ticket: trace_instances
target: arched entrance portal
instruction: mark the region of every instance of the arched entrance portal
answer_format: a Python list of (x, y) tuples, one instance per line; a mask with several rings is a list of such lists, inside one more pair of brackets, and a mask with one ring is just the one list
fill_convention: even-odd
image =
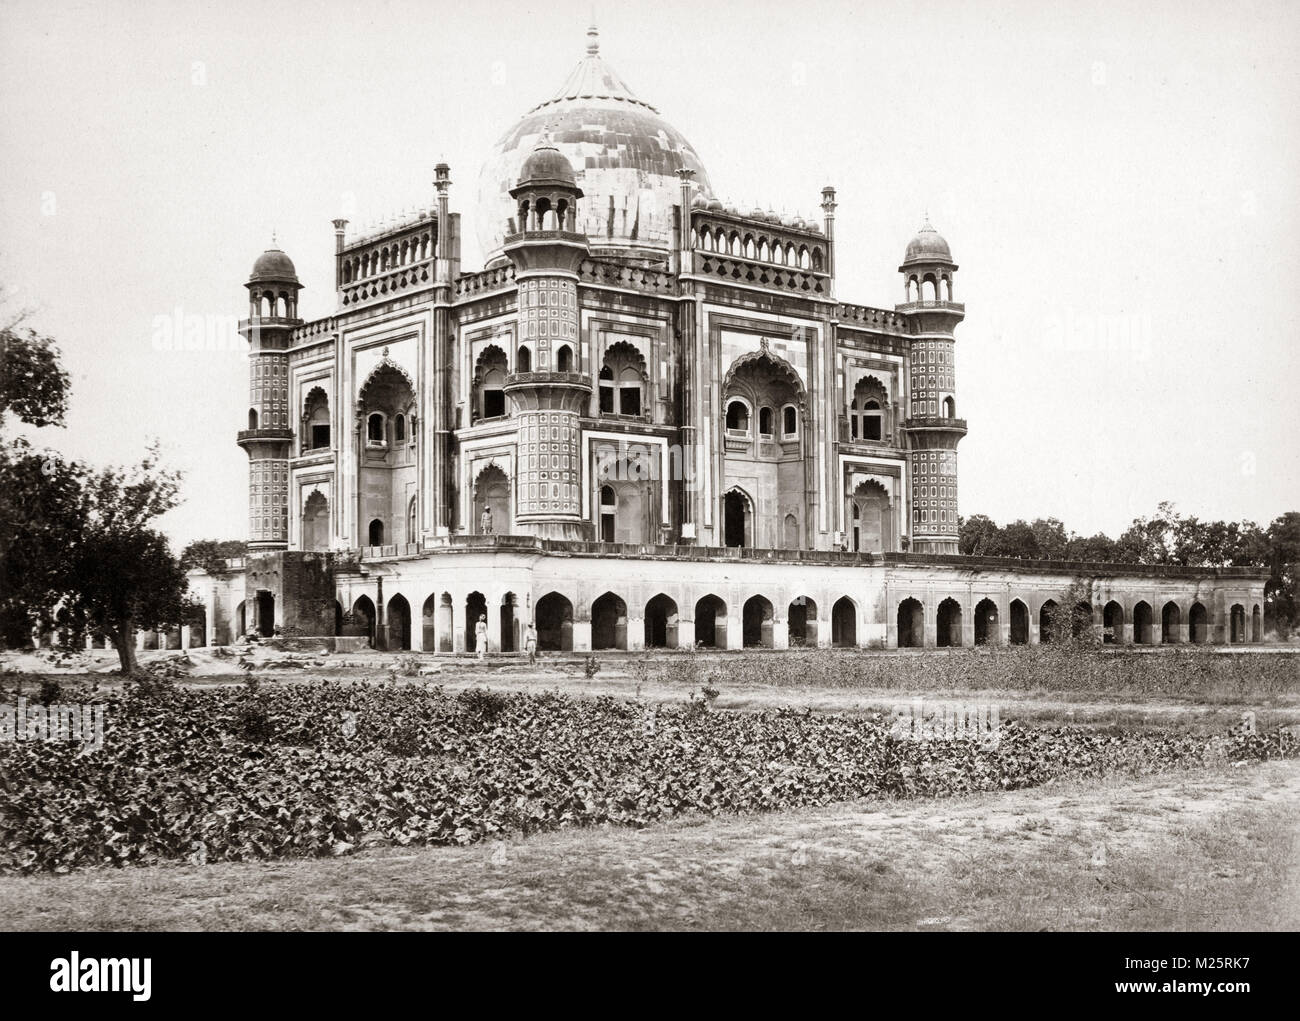
[(773, 648), (773, 631), (774, 613), (772, 604), (764, 596), (756, 595), (746, 601), (743, 607), (743, 645), (747, 648), (752, 647)]
[(724, 544), (729, 547), (745, 547), (753, 545), (753, 518), (751, 502), (746, 494), (736, 488), (728, 491), (724, 499)]
[(1056, 639), (1054, 632), (1056, 621), (1056, 611), (1057, 605), (1055, 601), (1050, 599), (1041, 604), (1039, 618), (1039, 635), (1041, 644), (1049, 644)]
[(1236, 604), (1230, 608), (1230, 634), (1229, 639), (1231, 643), (1243, 643), (1247, 640), (1246, 633), (1246, 613), (1244, 605)]
[(646, 606), (644, 621), (644, 644), (646, 648), (678, 648), (678, 607), (674, 600), (662, 593), (652, 598)]
[(1120, 644), (1123, 640), (1123, 608), (1118, 602), (1112, 600), (1105, 605), (1103, 612), (1103, 644)]
[(352, 612), (353, 622), (350, 628), (344, 630), (355, 636), (363, 636), (367, 638), (372, 648), (375, 644), (375, 629), (376, 613), (373, 601), (366, 595), (362, 595), (353, 604)]
[(422, 606), (421, 620), (422, 634), (422, 650), (428, 652), (437, 651), (437, 634), (438, 595), (434, 593), (427, 597)]
[(485, 596), (481, 593), (476, 591), (469, 594), (466, 601), (465, 628), (465, 647), (467, 652), (478, 652), (478, 641), (477, 626), (482, 618), (486, 618), (487, 608)]
[(404, 596), (398, 594), (393, 596), (388, 605), (388, 624), (389, 648), (396, 650), (411, 650), (411, 619), (409, 603)]
[(307, 498), (302, 513), (302, 528), (301, 549), (312, 551), (327, 551), (330, 545), (329, 504), (327, 499), (318, 489), (314, 489)]
[(936, 617), (936, 646), (941, 647), (960, 647), (962, 643), (962, 613), (960, 605), (955, 599), (946, 598), (939, 605)]
[(627, 649), (627, 611), (625, 601), (620, 597), (612, 593), (606, 593), (592, 603), (591, 611), (592, 641), (592, 650), (615, 649)]
[(849, 597), (845, 596), (835, 602), (832, 608), (832, 644), (837, 647), (856, 647), (857, 643), (856, 631), (857, 617), (856, 605)]
[(1192, 605), (1189, 614), (1189, 640), (1195, 644), (1201, 644), (1208, 641), (1208, 614), (1206, 609), (1201, 603), (1197, 602)]
[(998, 610), (996, 603), (991, 599), (985, 598), (976, 605), (974, 623), (974, 639), (976, 645), (993, 644), (999, 644), (1000, 640)]
[(535, 620), (539, 651), (572, 651), (573, 608), (571, 602), (561, 594), (553, 592), (544, 596), (537, 602), (535, 610)]
[(907, 598), (899, 604), (897, 616), (897, 643), (899, 648), (922, 648), (924, 639), (924, 612), (922, 603), (914, 598)]
[(1023, 601), (1016, 599), (1011, 602), (1009, 607), (1010, 619), (1010, 643), (1014, 645), (1024, 645), (1029, 643), (1029, 637), (1030, 629), (1028, 608)]
[(519, 648), (518, 634), (520, 626), (517, 611), (518, 600), (514, 592), (507, 592), (503, 597), (499, 612), (500, 651), (505, 652), (514, 652)]
[(474, 485), (472, 518), (469, 526), (475, 534), (509, 534), (512, 528), (511, 515), (510, 482), (502, 469), (493, 463), (484, 468), (478, 475)]
[(892, 507), (888, 492), (879, 481), (867, 480), (858, 485), (848, 499), (848, 512), (849, 548), (854, 551), (869, 552), (890, 551), (894, 549)]
[(696, 603), (694, 615), (694, 638), (696, 645), (708, 648), (726, 648), (726, 605), (722, 599), (712, 594), (703, 597)]
[(817, 609), (815, 601), (808, 597), (799, 596), (789, 604), (787, 616), (788, 643), (790, 647), (817, 646)]
[(1177, 604), (1171, 601), (1162, 607), (1162, 642), (1166, 644), (1174, 644), (1181, 642), (1181, 610)]
[(1133, 641), (1136, 644), (1147, 645), (1152, 643), (1152, 610), (1150, 604), (1144, 601), (1140, 601), (1133, 606), (1132, 617)]

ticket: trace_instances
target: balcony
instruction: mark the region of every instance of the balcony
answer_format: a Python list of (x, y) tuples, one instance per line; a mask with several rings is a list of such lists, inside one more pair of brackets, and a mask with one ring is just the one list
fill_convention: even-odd
[(543, 371), (515, 372), (506, 376), (506, 389), (517, 386), (558, 385), (579, 386), (587, 390), (591, 389), (590, 379), (587, 373), (573, 372)]
[(523, 243), (554, 243), (559, 242), (587, 247), (588, 239), (586, 234), (573, 231), (553, 229), (543, 229), (518, 232), (505, 236), (503, 243), (506, 248)]
[(904, 303), (896, 306), (896, 312), (907, 314), (922, 312), (947, 312), (964, 316), (965, 307), (963, 303), (938, 300), (928, 300)]
[(906, 420), (903, 427), (905, 431), (914, 432), (947, 432), (965, 435), (967, 431), (967, 423), (965, 419), (936, 416), (913, 418)]
[(290, 442), (293, 438), (293, 432), (288, 429), (263, 428), (259, 429), (250, 429), (242, 430), (237, 433), (237, 443), (241, 445), (252, 442), (267, 441), (273, 442), (278, 441)]

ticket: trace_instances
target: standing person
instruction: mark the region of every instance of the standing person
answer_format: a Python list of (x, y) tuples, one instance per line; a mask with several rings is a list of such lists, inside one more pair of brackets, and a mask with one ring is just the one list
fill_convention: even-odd
[(485, 507), (481, 516), (480, 528), (481, 534), (493, 534), (494, 529), (492, 513), (490, 507)]
[(488, 628), (486, 615), (481, 615), (475, 627), (476, 647), (477, 658), (482, 661), (485, 657), (488, 637)]
[(529, 621), (527, 627), (525, 637), (525, 649), (528, 655), (528, 661), (530, 665), (535, 665), (536, 661), (537, 641), (537, 635), (533, 621)]

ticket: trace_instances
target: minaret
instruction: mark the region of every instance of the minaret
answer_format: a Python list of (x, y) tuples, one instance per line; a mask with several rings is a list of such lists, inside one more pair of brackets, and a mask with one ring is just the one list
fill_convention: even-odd
[(503, 252), (515, 264), (518, 296), (517, 346), (505, 387), (518, 423), (517, 471), (515, 480), (516, 526), (520, 532), (558, 539), (586, 539), (581, 495), (580, 413), (590, 400), (592, 381), (579, 339), (578, 266), (588, 253), (587, 235), (576, 232), (576, 202), (582, 196), (569, 161), (546, 139), (526, 159), (517, 186), (509, 191), (517, 204), (517, 215), (510, 224)]
[(927, 221), (909, 244), (900, 271), (904, 276), (905, 302), (895, 307), (898, 312), (907, 314), (912, 326), (910, 353), (910, 392), (904, 431), (908, 441), (912, 510), (910, 551), (919, 553), (950, 554), (958, 553), (957, 470), (957, 445), (966, 432), (966, 422), (957, 417), (955, 382), (955, 327), (964, 317), (964, 306), (953, 301), (953, 277), (957, 268), (946, 242)]
[(257, 259), (247, 283), (250, 301), (250, 318), (240, 324), (240, 332), (249, 342), (250, 393), (247, 428), (239, 432), (236, 440), (249, 456), (249, 550), (254, 551), (286, 550), (288, 543), (288, 462), (293, 435), (288, 396), (288, 353), (294, 328), (302, 323), (298, 316), (298, 294), (301, 289), (292, 260), (274, 244)]

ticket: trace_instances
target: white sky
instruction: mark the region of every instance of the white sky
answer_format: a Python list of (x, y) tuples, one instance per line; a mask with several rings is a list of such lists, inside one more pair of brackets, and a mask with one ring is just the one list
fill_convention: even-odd
[[(1006, 519), (1055, 515), (1076, 531), (1116, 533), (1165, 498), (1198, 516), (1267, 521), (1300, 505), (1297, 201), (1300, 171), (1300, 7), (1286, 2), (1041, 3), (699, 3), (598, 4), (603, 56), (696, 147), (721, 198), (813, 215), (826, 182), (838, 187), (838, 296), (885, 308), (902, 299), (897, 265), (925, 210), (953, 247), (967, 319), (957, 332), (959, 411), (971, 428), (960, 448), (960, 512)], [(0, 17), (0, 281), (61, 344), (76, 386), (69, 430), (43, 433), (49, 445), (99, 462), (134, 460), (152, 435), (187, 474), (187, 503), (166, 520), (174, 539), (245, 536), (247, 457), (233, 442), (246, 410), (247, 376), (236, 337), (212, 351), (155, 351), (156, 317), (197, 316), (215, 329), (246, 310), (245, 278), (274, 228), (305, 283), (304, 316), (332, 312), (332, 218), (344, 213), (359, 225), (432, 200), (432, 166), (444, 157), (453, 169), (452, 207), (465, 215), (464, 269), (478, 268), (475, 197), (479, 167), (497, 136), (560, 83), (583, 54), (590, 4), (355, 2), (5, 2)]]

